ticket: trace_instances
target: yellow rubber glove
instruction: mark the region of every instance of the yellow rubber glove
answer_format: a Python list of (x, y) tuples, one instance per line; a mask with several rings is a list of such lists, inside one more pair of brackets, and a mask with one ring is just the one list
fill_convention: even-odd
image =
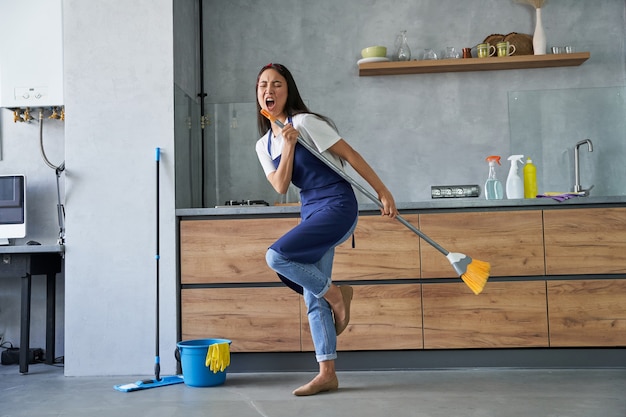
[(213, 355), (212, 360), (211, 367), (210, 369), (214, 372), (212, 373), (217, 373), (219, 369), (219, 360), (220, 362), (219, 353), (219, 346), (215, 344), (214, 343)]
[(222, 343), (218, 345), (220, 354), (219, 353), (220, 359), (220, 371), (224, 371), (230, 364), (230, 359), (229, 344), (227, 343)]
[(217, 373), (219, 371), (224, 371), (230, 364), (230, 358), (229, 343), (220, 343), (218, 344), (213, 344), (209, 346), (205, 360), (205, 366), (209, 367), (213, 373)]
[(210, 367), (212, 363), (213, 354), (214, 348), (215, 350), (215, 345), (209, 345), (205, 361), (205, 365), (206, 367)]

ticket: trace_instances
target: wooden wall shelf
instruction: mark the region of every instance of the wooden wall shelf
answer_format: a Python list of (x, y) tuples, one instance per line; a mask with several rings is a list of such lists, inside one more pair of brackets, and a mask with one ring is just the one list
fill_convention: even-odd
[(503, 57), (460, 59), (420, 60), (397, 62), (387, 62), (365, 63), (359, 65), (359, 76), (369, 76), (394, 75), (451, 72), (462, 72), (519, 69), (578, 66), (590, 58), (590, 52), (578, 52), (580, 53), (562, 54), (532, 55), (526, 55)]

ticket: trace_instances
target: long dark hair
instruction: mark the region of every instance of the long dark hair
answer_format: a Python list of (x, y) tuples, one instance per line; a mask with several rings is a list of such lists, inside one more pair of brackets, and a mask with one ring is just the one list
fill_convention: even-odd
[[(256, 87), (258, 91), (258, 84), (260, 76), (268, 69), (273, 69), (286, 79), (288, 92), (287, 100), (285, 106), (285, 111), (289, 117), (297, 114), (304, 113), (312, 114), (325, 121), (336, 130), (337, 129), (333, 121), (327, 117), (310, 111), (302, 99), (294, 79), (290, 71), (283, 65), (276, 63), (270, 63), (261, 68), (257, 76)], [(261, 107), (257, 98), (257, 122), (259, 134), (264, 135), (271, 127), (271, 122), (267, 118), (260, 114)], [(255, 90), (255, 97), (259, 96)]]

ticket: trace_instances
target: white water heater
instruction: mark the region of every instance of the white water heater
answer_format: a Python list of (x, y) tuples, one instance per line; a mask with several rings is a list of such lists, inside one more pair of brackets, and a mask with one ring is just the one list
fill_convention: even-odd
[(0, 0), (0, 107), (10, 108), (63, 106), (63, 43), (62, 20), (62, 0)]

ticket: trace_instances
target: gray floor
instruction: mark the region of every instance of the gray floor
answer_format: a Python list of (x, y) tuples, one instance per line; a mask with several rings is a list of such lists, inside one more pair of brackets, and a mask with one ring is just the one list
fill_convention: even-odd
[(373, 416), (484, 417), (626, 417), (626, 369), (531, 369), (471, 369), (455, 370), (348, 372), (339, 372), (340, 390), (335, 392), (299, 398), (291, 395), (291, 391), (311, 378), (313, 373), (268, 373), (254, 374), (228, 373), (225, 386), (207, 388), (193, 388), (182, 384), (123, 394), (113, 389), (113, 385), (132, 382), (141, 377), (65, 377), (61, 367), (39, 364), (30, 366), (30, 374), (20, 375), (17, 366), (0, 366), (0, 416), (78, 416), (82, 417), (113, 416), (163, 416), (294, 417)]

